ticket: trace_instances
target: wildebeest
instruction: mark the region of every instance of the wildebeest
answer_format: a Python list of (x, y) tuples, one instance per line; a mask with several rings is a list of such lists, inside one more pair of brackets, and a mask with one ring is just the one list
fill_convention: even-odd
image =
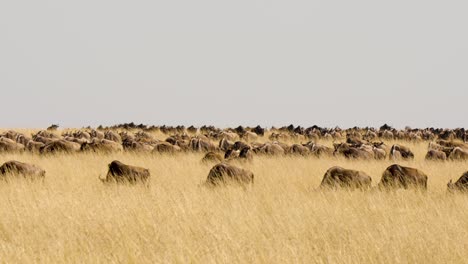
[(170, 144), (171, 143), (165, 142), (160, 142), (156, 144), (153, 150), (153, 153), (171, 153), (171, 154), (182, 151), (181, 150), (181, 148), (179, 146)]
[(309, 149), (310, 153), (317, 157), (329, 156), (333, 156), (334, 152), (334, 149), (331, 148), (326, 146), (315, 143), (311, 141), (303, 145)]
[(206, 183), (209, 185), (216, 185), (229, 183), (234, 182), (232, 183), (245, 184), (249, 184), (254, 182), (254, 174), (250, 171), (240, 168), (234, 166), (226, 163), (221, 163), (214, 166), (210, 171), (207, 178)]
[(402, 188), (406, 189), (410, 188), (421, 189), (426, 190), (428, 178), (426, 174), (419, 170), (414, 168), (406, 167), (401, 166), (397, 164), (393, 164), (386, 169), (383, 174), (380, 183), (378, 184), (379, 188)]
[(0, 168), (0, 173), (3, 177), (8, 176), (16, 176), (14, 175), (22, 176), (25, 178), (34, 180), (35, 179), (43, 179), (45, 176), (46, 171), (42, 169), (35, 165), (21, 162), (17, 161), (8, 161), (3, 164)]
[(251, 161), (253, 159), (253, 155), (252, 148), (249, 146), (247, 147), (242, 148), (239, 154), (239, 159), (242, 159)]
[(223, 157), (219, 154), (214, 152), (207, 152), (203, 158), (202, 157), (202, 162), (206, 163), (210, 162), (214, 162), (218, 163), (223, 161)]
[(297, 155), (306, 156), (310, 154), (310, 150), (305, 146), (298, 144), (293, 144), (289, 149), (289, 154)]
[(334, 144), (335, 150), (334, 155), (341, 155), (349, 159), (372, 159), (374, 158), (374, 154), (372, 150), (373, 149), (368, 150), (364, 148), (355, 147), (347, 143), (342, 143), (340, 144)]
[(449, 192), (458, 191), (468, 191), (468, 172), (467, 170), (454, 184), (451, 179), (447, 186)]
[(339, 187), (341, 188), (360, 189), (369, 189), (371, 185), (372, 180), (370, 176), (363, 172), (354, 170), (345, 169), (341, 167), (336, 166), (327, 170), (324, 176), (320, 186), (322, 188), (330, 188), (335, 189)]
[(108, 166), (108, 172), (105, 179), (99, 178), (103, 182), (127, 183), (133, 184), (138, 183), (148, 183), (150, 176), (149, 170), (141, 167), (133, 166), (124, 164), (120, 161), (114, 160)]
[(414, 159), (414, 155), (412, 151), (407, 147), (400, 145), (394, 144), (390, 150), (390, 154), (389, 156), (391, 160), (408, 159)]
[(113, 131), (109, 130), (107, 131), (105, 131), (104, 136), (105, 139), (117, 142), (118, 143), (122, 143), (122, 137), (117, 133)]
[(25, 148), (26, 147), (22, 144), (15, 142), (15, 141), (8, 138), (2, 137), (0, 137), (0, 151), (3, 152), (12, 152), (23, 151)]
[(85, 151), (100, 152), (106, 153), (119, 152), (123, 150), (123, 149), (122, 145), (114, 141), (103, 139), (100, 140), (96, 138), (90, 143), (86, 143), (86, 142), (81, 145), (81, 151)]
[(45, 145), (40, 148), (40, 154), (61, 152), (70, 153), (79, 151), (81, 147), (81, 145), (77, 143), (64, 140), (56, 140)]
[(450, 154), (449, 157), (450, 160), (468, 160), (468, 151), (464, 150), (464, 149), (459, 147), (455, 147)]
[(273, 155), (284, 155), (285, 153), (285, 149), (281, 146), (279, 144), (271, 143), (266, 143), (262, 145), (253, 149), (254, 152), (258, 154), (263, 154), (275, 156)]
[(40, 142), (32, 141), (32, 140), (27, 143), (26, 148), (28, 151), (36, 153), (39, 153), (41, 148), (45, 145), (44, 143)]
[(227, 151), (227, 150), (232, 148), (234, 144), (234, 143), (225, 138), (222, 138), (219, 143), (219, 149), (223, 151)]
[(446, 153), (442, 151), (438, 150), (429, 150), (426, 155), (425, 158), (427, 160), (442, 160), (442, 161), (447, 159)]
[(190, 146), (193, 151), (201, 151), (205, 152), (212, 151), (217, 151), (218, 149), (219, 148), (206, 138), (202, 137), (198, 137), (196, 138), (192, 138), (190, 141)]

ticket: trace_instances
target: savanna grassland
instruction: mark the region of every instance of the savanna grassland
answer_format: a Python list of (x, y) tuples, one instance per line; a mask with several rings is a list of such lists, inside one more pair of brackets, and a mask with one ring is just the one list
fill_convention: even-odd
[[(255, 175), (255, 184), (247, 189), (236, 186), (209, 188), (202, 186), (212, 165), (200, 163), (204, 153), (152, 154), (131, 153), (101, 154), (80, 153), (43, 156), (29, 153), (0, 154), (0, 162), (15, 160), (36, 164), (47, 171), (44, 183), (19, 180), (0, 183), (0, 262), (5, 263), (466, 263), (468, 259), (468, 194), (446, 194), (446, 184), (451, 179), (457, 180), (468, 168), (468, 162), (452, 161), (441, 162), (424, 160), (428, 142), (402, 142), (415, 152), (415, 160), (398, 163), (421, 169), (429, 176), (428, 192), (401, 190), (395, 192), (367, 191), (326, 191), (317, 189), (326, 170), (335, 165), (363, 171), (372, 176), (373, 186), (377, 184), (385, 168), (394, 163), (390, 161), (353, 161), (334, 157), (326, 158), (281, 156), (277, 157), (255, 156), (252, 162), (236, 163), (241, 167), (251, 170)], [(103, 185), (97, 177), (107, 173), (107, 165), (114, 159), (125, 163), (148, 168), (151, 173), (150, 187), (121, 185)], [(156, 138), (164, 139), (163, 134), (154, 134)], [(320, 143), (331, 146), (332, 142), (324, 141)]]

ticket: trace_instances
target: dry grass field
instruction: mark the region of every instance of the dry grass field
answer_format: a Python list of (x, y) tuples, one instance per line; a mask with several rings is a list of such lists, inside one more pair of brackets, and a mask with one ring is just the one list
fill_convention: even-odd
[[(377, 184), (382, 173), (392, 161), (351, 161), (337, 158), (289, 157), (268, 157), (256, 156), (252, 162), (238, 165), (255, 172), (255, 184), (249, 189), (232, 186), (211, 189), (201, 186), (213, 164), (201, 164), (202, 153), (190, 153), (167, 155), (123, 153), (115, 154), (78, 154), (43, 156), (36, 154), (1, 154), (0, 163), (13, 159), (39, 165), (47, 171), (44, 183), (19, 180), (0, 184), (0, 262), (5, 263), (464, 263), (468, 262), (468, 194), (446, 194), (446, 185), (449, 179), (458, 179), (468, 168), (467, 162), (427, 162), (423, 160), (427, 149), (427, 142), (405, 144), (414, 149), (415, 161), (399, 163), (421, 169), (429, 176), (428, 191), (424, 193), (407, 190), (393, 192), (369, 191), (322, 191), (317, 189), (326, 170), (335, 165), (364, 171), (372, 176), (373, 185)], [(107, 164), (116, 159), (125, 163), (149, 168), (152, 174), (150, 187), (103, 185), (97, 178), (107, 172)], [(322, 142), (329, 145), (333, 142)]]

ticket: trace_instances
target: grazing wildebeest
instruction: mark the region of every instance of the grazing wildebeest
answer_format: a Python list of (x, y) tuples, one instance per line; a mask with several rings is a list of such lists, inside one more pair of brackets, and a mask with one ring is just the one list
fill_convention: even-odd
[(160, 142), (156, 144), (153, 150), (153, 153), (173, 153), (180, 152), (181, 150), (181, 148), (179, 146), (170, 144), (171, 143), (165, 142)]
[(377, 147), (373, 147), (373, 149), (372, 149), (374, 153), (374, 158), (378, 160), (382, 160), (385, 159), (387, 154), (385, 150)]
[(252, 148), (249, 146), (241, 149), (239, 155), (239, 159), (242, 159), (251, 161), (253, 158)]
[(15, 142), (15, 141), (5, 137), (0, 137), (0, 151), (3, 152), (12, 152), (23, 151), (25, 148), (26, 147), (22, 144)]
[(374, 153), (365, 149), (352, 146), (350, 144), (346, 143), (342, 143), (340, 144), (334, 144), (335, 150), (334, 155), (341, 155), (349, 159), (373, 159), (374, 157)]
[(305, 146), (298, 144), (293, 144), (289, 149), (288, 153), (290, 154), (297, 155), (306, 156), (310, 154), (310, 150)]
[(242, 139), (247, 140), (245, 141), (249, 142), (257, 140), (258, 136), (256, 133), (248, 131), (247, 131), (242, 135)]
[(224, 156), (224, 160), (225, 159), (235, 158), (239, 156), (240, 152), (239, 150), (229, 149), (225, 152)]
[(410, 188), (421, 189), (426, 190), (428, 178), (425, 173), (417, 169), (408, 167), (404, 167), (397, 164), (393, 164), (386, 169), (383, 174), (380, 183), (378, 184), (379, 188), (402, 188), (406, 189)]
[(86, 143), (86, 142), (81, 145), (81, 151), (85, 151), (100, 152), (106, 153), (119, 152), (123, 150), (123, 149), (122, 145), (114, 141), (103, 139), (100, 140), (96, 138), (90, 143)]
[(0, 173), (3, 177), (8, 176), (15, 176), (13, 175), (23, 176), (24, 178), (33, 179), (43, 179), (45, 176), (46, 171), (42, 169), (35, 165), (25, 163), (17, 161), (8, 161), (3, 164), (0, 168)]
[(394, 144), (390, 150), (390, 156), (389, 156), (391, 160), (408, 159), (414, 159), (414, 155), (412, 151), (407, 147), (400, 145)]
[(354, 170), (345, 169), (341, 167), (336, 166), (327, 170), (324, 176), (320, 186), (322, 188), (330, 188), (335, 189), (339, 187), (341, 188), (360, 189), (370, 189), (372, 180), (370, 176), (363, 172)]
[(28, 142), (26, 146), (26, 149), (31, 152), (39, 153), (41, 148), (45, 145), (44, 143), (40, 142), (32, 141), (32, 140)]
[(284, 155), (285, 153), (285, 149), (281, 146), (279, 144), (273, 143), (266, 143), (262, 145), (253, 149), (254, 152), (260, 154), (273, 155), (271, 156), (280, 155)]
[(249, 184), (254, 182), (254, 174), (250, 171), (240, 168), (234, 166), (226, 163), (221, 163), (214, 166), (210, 171), (207, 178), (206, 182), (208, 185), (212, 185), (225, 184), (231, 182), (242, 184)]
[(252, 148), (249, 146), (245, 146), (247, 147), (244, 147), (240, 150), (235, 150), (231, 149), (227, 151), (226, 152), (224, 157), (226, 161), (237, 160), (246, 161), (250, 161), (253, 159)]
[(118, 143), (122, 143), (122, 137), (117, 133), (113, 131), (109, 130), (104, 133), (104, 138), (108, 140), (114, 141)]
[(40, 148), (40, 152), (41, 154), (50, 153), (62, 152), (69, 153), (75, 152), (80, 150), (81, 146), (81, 145), (77, 143), (64, 140), (57, 140), (47, 144)]
[(222, 138), (219, 143), (219, 149), (223, 151), (227, 151), (229, 149), (233, 148), (234, 143), (225, 138)]
[(141, 167), (133, 166), (124, 164), (120, 161), (114, 160), (108, 165), (109, 169), (105, 179), (99, 178), (103, 182), (127, 183), (133, 184), (138, 183), (148, 183), (150, 175), (149, 170)]
[(193, 151), (204, 151), (202, 152), (217, 151), (218, 149), (219, 148), (215, 145), (205, 137), (200, 137), (196, 138), (192, 138), (190, 141), (190, 146)]
[(311, 154), (317, 157), (328, 156), (333, 156), (334, 152), (334, 149), (331, 148), (323, 145), (317, 144), (311, 141), (303, 145), (309, 149)]
[(464, 149), (459, 147), (455, 147), (450, 154), (449, 157), (450, 160), (468, 160), (468, 151), (464, 150)]
[(442, 151), (438, 150), (429, 150), (426, 155), (425, 158), (427, 160), (441, 160), (443, 161), (447, 159), (446, 153)]
[(138, 152), (149, 152), (153, 151), (154, 147), (152, 145), (135, 141), (135, 140), (128, 138), (130, 139), (127, 139), (123, 140), (122, 145), (125, 151)]
[(205, 163), (214, 162), (219, 163), (223, 161), (223, 157), (219, 154), (214, 152), (207, 152), (203, 158), (202, 157), (202, 162)]
[(450, 181), (447, 185), (448, 189), (449, 192), (458, 191), (468, 191), (468, 172), (467, 170), (454, 184), (451, 179)]

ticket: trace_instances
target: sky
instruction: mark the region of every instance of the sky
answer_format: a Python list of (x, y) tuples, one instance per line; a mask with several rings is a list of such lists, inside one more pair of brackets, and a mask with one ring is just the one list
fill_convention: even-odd
[(68, 1), (62, 0), (17, 0), (0, 2), (0, 128), (34, 128), (45, 127), (53, 123), (65, 127), (95, 126), (131, 122), (153, 125), (213, 125), (222, 127), (244, 125), (276, 126), (293, 124), (304, 126), (318, 125), (330, 127), (377, 126), (387, 123), (397, 127), (468, 127), (467, 109), (468, 89), (468, 1), (401, 0), (387, 1), (363, 0), (284, 1), (270, 0), (196, 0), (147, 1), (95, 0)]

